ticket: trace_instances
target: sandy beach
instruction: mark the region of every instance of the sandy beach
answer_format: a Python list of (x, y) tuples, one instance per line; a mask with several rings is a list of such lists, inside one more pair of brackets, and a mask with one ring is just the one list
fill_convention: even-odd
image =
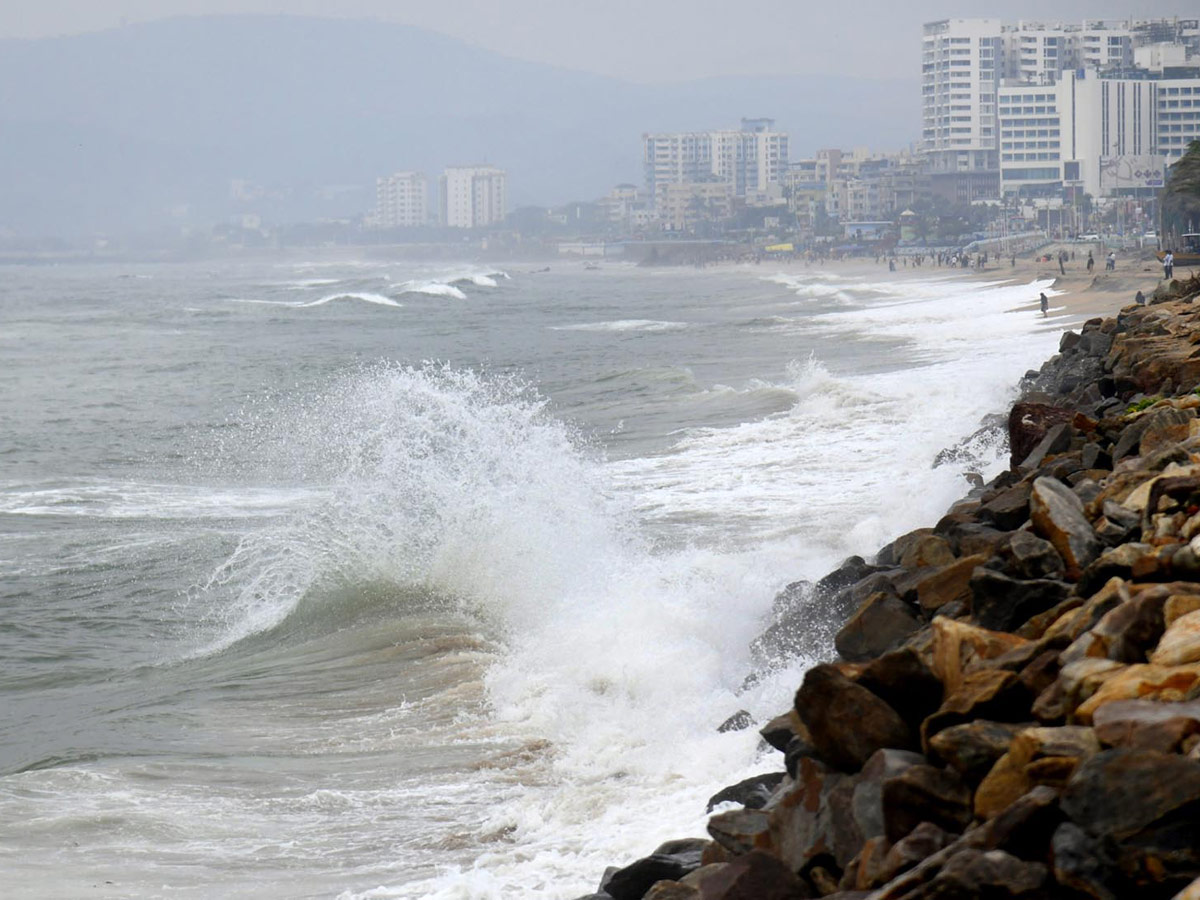
[[(1065, 243), (1048, 245), (1036, 254), (1017, 255), (1014, 266), (1007, 259), (991, 263), (984, 269), (962, 269), (935, 266), (927, 262), (923, 266), (905, 265), (898, 259), (896, 272), (889, 271), (886, 262), (860, 258), (806, 265), (797, 261), (782, 266), (783, 271), (796, 274), (822, 270), (865, 278), (878, 277), (888, 280), (926, 279), (932, 276), (955, 276), (975, 282), (1030, 283), (1036, 280), (1053, 280), (1049, 317), (1113, 316), (1123, 307), (1133, 304), (1136, 292), (1140, 290), (1148, 297), (1161, 282), (1162, 268), (1150, 250), (1119, 253), (1115, 272), (1104, 271), (1104, 256), (1099, 245)], [(1060, 250), (1075, 253), (1075, 259), (1065, 262), (1065, 274), (1059, 272), (1057, 262), (1044, 262), (1041, 257), (1049, 253), (1055, 259)], [(1092, 273), (1087, 272), (1086, 259), (1090, 248), (1097, 262)], [(1017, 309), (1037, 309), (1039, 297), (1032, 292), (1028, 305)], [(1177, 277), (1189, 278), (1189, 270), (1177, 270)]]

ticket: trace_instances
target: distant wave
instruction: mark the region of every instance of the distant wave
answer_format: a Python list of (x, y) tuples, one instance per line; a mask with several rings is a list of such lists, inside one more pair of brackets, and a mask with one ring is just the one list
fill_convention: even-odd
[(433, 296), (443, 296), (461, 300), (467, 299), (467, 295), (461, 290), (452, 284), (436, 281), (411, 281), (396, 285), (397, 294), (423, 294)]
[(287, 307), (292, 308), (304, 308), (320, 306), (339, 300), (353, 300), (397, 308), (404, 305), (391, 298), (377, 293), (361, 292), (342, 292), (328, 295), (316, 300), (308, 301), (284, 301), (261, 299), (237, 298), (230, 298), (230, 302)]
[(492, 272), (484, 273), (474, 273), (449, 279), (448, 283), (454, 285), (471, 285), (494, 288), (498, 286), (498, 279), (508, 280), (511, 277), (505, 272), (497, 270)]
[(616, 320), (603, 322), (585, 323), (561, 326), (550, 326), (550, 330), (567, 331), (600, 332), (662, 332), (682, 330), (688, 328), (688, 323), (671, 321), (645, 320)]

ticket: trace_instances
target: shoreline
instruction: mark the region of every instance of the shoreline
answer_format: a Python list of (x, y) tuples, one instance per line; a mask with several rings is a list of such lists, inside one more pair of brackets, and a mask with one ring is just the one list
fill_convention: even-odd
[[(954, 504), (937, 525), (900, 536), (868, 561), (853, 556), (815, 585), (793, 584), (775, 602), (787, 612), (754, 643), (764, 657), (789, 655), (820, 622), (840, 623), (834, 659), (808, 669), (792, 708), (766, 724), (732, 717), (721, 729), (754, 727), (783, 757), (783, 772), (767, 772), (718, 792), (706, 839), (672, 840), (633, 864), (607, 872), (592, 900), (721, 900), (827, 897), (842, 900), (905, 900), (984, 896), (1046, 900), (1088, 897), (1200, 898), (1200, 648), (1200, 360), (1192, 357), (1200, 336), (1200, 277), (1163, 286), (1148, 265), (1130, 274), (1067, 275), (1058, 295), (1073, 316), (1108, 311), (1119, 296), (1119, 312), (1063, 333), (1059, 353), (1021, 381), (1021, 397), (1008, 413), (1011, 468)], [(1147, 307), (1128, 303), (1138, 286), (1147, 294)], [(1060, 272), (1036, 271), (1032, 277), (1063, 279)]]

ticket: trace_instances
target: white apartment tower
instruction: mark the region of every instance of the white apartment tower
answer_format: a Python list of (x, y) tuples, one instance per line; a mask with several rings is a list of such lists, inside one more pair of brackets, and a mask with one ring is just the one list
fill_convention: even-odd
[(447, 167), (440, 179), (440, 221), (444, 226), (460, 228), (482, 228), (502, 223), (505, 219), (507, 198), (507, 176), (504, 170), (491, 166)]
[(425, 225), (428, 219), (427, 195), (428, 189), (426, 176), (420, 172), (405, 171), (378, 178), (376, 186), (376, 206), (374, 216), (374, 226), (381, 228), (414, 227)]
[(716, 183), (729, 185), (735, 196), (744, 197), (749, 193), (764, 190), (768, 185), (781, 183), (788, 166), (788, 133), (776, 131), (773, 119), (743, 119), (740, 130), (643, 134), (645, 176), (647, 195), (659, 205), (665, 185)]
[(932, 174), (982, 172), (994, 173), (998, 167), (996, 151), (996, 94), (1003, 69), (1003, 27), (1000, 19), (948, 19), (924, 25), (922, 46), (923, 148), (927, 155)]

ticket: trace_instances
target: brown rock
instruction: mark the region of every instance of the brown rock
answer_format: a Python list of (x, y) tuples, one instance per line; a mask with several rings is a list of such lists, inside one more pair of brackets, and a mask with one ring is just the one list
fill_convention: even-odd
[(1166, 597), (1160, 592), (1146, 591), (1138, 594), (1109, 611), (1088, 631), (1084, 633), (1062, 653), (1061, 661), (1064, 665), (1085, 657), (1108, 658), (1119, 662), (1132, 663), (1145, 661), (1147, 651), (1155, 646), (1163, 634), (1163, 605)]
[(1169, 408), (1154, 411), (1149, 415), (1139, 443), (1139, 455), (1145, 457), (1161, 450), (1169, 445), (1181, 442), (1189, 437), (1189, 425), (1196, 415), (1194, 410), (1173, 409)]
[(923, 610), (932, 612), (952, 602), (966, 600), (970, 597), (969, 582), (974, 569), (987, 561), (987, 557), (981, 554), (962, 558), (948, 565), (940, 567), (924, 575), (915, 584), (917, 601)]
[(901, 567), (909, 568), (926, 567), (930, 566), (937, 567), (944, 566), (954, 562), (955, 555), (948, 541), (943, 537), (933, 534), (931, 529), (915, 533), (912, 538), (904, 547), (898, 561)]
[(1082, 503), (1070, 489), (1057, 480), (1043, 476), (1035, 479), (1030, 499), (1030, 516), (1035, 533), (1051, 542), (1064, 561), (1067, 579), (1076, 580), (1087, 566), (1100, 555), (1101, 546), (1090, 523), (1084, 515)]
[(992, 523), (999, 529), (1007, 531), (1019, 528), (1029, 518), (1029, 508), (1030, 486), (1026, 483), (1020, 483), (986, 500), (980, 507), (979, 518), (984, 521)]
[(768, 851), (779, 857), (794, 871), (802, 870), (814, 857), (833, 856), (841, 866), (847, 864), (859, 850), (865, 838), (856, 826), (850, 801), (857, 777), (829, 771), (810, 759), (801, 760), (794, 788), (782, 797), (770, 811), (768, 822), (768, 834), (755, 837), (755, 846)]
[(1176, 702), (1158, 702), (1146, 700), (1127, 700), (1109, 703), (1099, 707), (1093, 715), (1094, 729), (1099, 740), (1108, 746), (1160, 751), (1166, 753), (1179, 752), (1187, 738), (1200, 733), (1200, 701)]
[(1165, 701), (1183, 701), (1191, 698), (1200, 684), (1200, 664), (1191, 664), (1179, 666), (1160, 666), (1149, 664), (1128, 666), (1104, 681), (1092, 696), (1085, 700), (1074, 710), (1075, 721), (1086, 724), (1091, 723), (1094, 712), (1103, 705), (1117, 700), (1142, 699)]
[(703, 900), (810, 900), (814, 895), (785, 864), (775, 857), (765, 852), (753, 851), (735, 859), (700, 880), (699, 887)]
[(949, 695), (938, 710), (922, 723), (922, 744), (928, 749), (930, 738), (945, 728), (975, 719), (983, 718), (1001, 721), (1020, 721), (1028, 716), (1029, 694), (1014, 673), (1001, 670), (980, 670), (966, 675), (958, 689)]
[(1063, 581), (1047, 578), (1025, 579), (1015, 578), (988, 567), (978, 567), (970, 579), (971, 609), (974, 620), (982, 627), (999, 631), (1011, 631), (1034, 616), (1059, 607), (1069, 597), (1070, 585)]
[(1113, 677), (1128, 667), (1111, 660), (1096, 658), (1086, 658), (1063, 666), (1056, 681), (1037, 698), (1032, 707), (1035, 717), (1044, 722), (1062, 721), (1072, 714), (1080, 703), (1092, 696), (1108, 678)]
[(807, 730), (793, 709), (770, 720), (759, 732), (762, 737), (768, 744), (783, 753), (793, 737), (801, 736), (807, 739)]
[(920, 721), (937, 709), (944, 698), (943, 686), (922, 654), (911, 645), (883, 655), (865, 664), (857, 678), (857, 683), (881, 698), (907, 721)]
[(912, 767), (884, 782), (882, 796), (885, 836), (894, 843), (902, 839), (922, 822), (930, 822), (950, 832), (959, 833), (971, 822), (971, 793), (955, 771), (926, 765)]
[(968, 784), (978, 784), (1000, 758), (1008, 752), (1009, 746), (1015, 734), (1029, 726), (1024, 724), (993, 722), (982, 720), (975, 720), (941, 730), (930, 739), (930, 747), (933, 754), (956, 769)]
[(981, 898), (1042, 900), (1045, 896), (1043, 889), (1049, 877), (1049, 869), (1041, 863), (1026, 862), (1001, 850), (981, 851), (973, 849), (963, 849), (952, 856), (929, 884), (906, 896), (914, 900), (948, 900), (952, 898)]
[(761, 844), (769, 844), (769, 813), (762, 810), (740, 809), (718, 814), (710, 818), (707, 825), (707, 830), (715, 842), (736, 856), (747, 853)]
[(1056, 620), (1047, 627), (1044, 636), (1050, 637), (1065, 635), (1073, 641), (1086, 631), (1094, 627), (1106, 614), (1131, 598), (1129, 586), (1123, 579), (1115, 577), (1110, 579), (1078, 608), (1067, 610)]
[(1200, 877), (1199, 877), (1176, 895), (1172, 900), (1200, 900)]
[(795, 709), (809, 730), (813, 743), (822, 759), (839, 768), (855, 772), (877, 750), (887, 747), (906, 749), (915, 747), (915, 740), (910, 729), (893, 708), (872, 692), (850, 680), (833, 666), (819, 664), (808, 671), (795, 698)]
[(1105, 835), (1120, 841), (1127, 839), (1166, 817), (1189, 810), (1192, 817), (1200, 813), (1200, 764), (1177, 756), (1149, 751), (1116, 749), (1103, 751), (1081, 765), (1062, 796), (1062, 809), (1070, 819), (1093, 835)]
[(1011, 467), (1015, 469), (1043, 439), (1048, 431), (1056, 425), (1072, 422), (1076, 411), (1068, 408), (1029, 401), (1020, 401), (1014, 404), (1010, 412), (1008, 425)]
[(874, 887), (889, 881), (897, 875), (911, 869), (924, 860), (953, 843), (954, 836), (930, 822), (922, 822), (887, 851), (874, 881), (866, 886)]
[(659, 881), (650, 888), (643, 896), (643, 900), (702, 900), (702, 896), (698, 888), (675, 881)]
[(1200, 661), (1200, 610), (1179, 616), (1162, 636), (1157, 647), (1150, 655), (1150, 662), (1158, 665), (1175, 666)]
[(1191, 612), (1200, 610), (1200, 595), (1186, 593), (1170, 594), (1164, 604), (1164, 622), (1167, 627), (1171, 625), (1179, 618)]
[(1099, 752), (1099, 743), (1091, 729), (1082, 727), (1065, 727), (1055, 728), (1036, 727), (1023, 730), (1014, 737), (1007, 753), (1001, 757), (980, 784), (975, 795), (974, 807), (976, 816), (986, 819), (993, 818), (1039, 784), (1055, 787), (1063, 786), (1079, 764)]
[(962, 684), (967, 669), (977, 660), (993, 659), (1016, 647), (1026, 644), (1025, 640), (1014, 635), (985, 629), (939, 615), (932, 621), (933, 641), (933, 672), (942, 681), (947, 693), (952, 693)]
[(835, 638), (835, 646), (839, 654), (848, 661), (859, 662), (875, 658), (900, 646), (904, 640), (921, 627), (922, 621), (914, 610), (895, 596), (884, 592), (876, 592), (868, 597), (838, 632)]

